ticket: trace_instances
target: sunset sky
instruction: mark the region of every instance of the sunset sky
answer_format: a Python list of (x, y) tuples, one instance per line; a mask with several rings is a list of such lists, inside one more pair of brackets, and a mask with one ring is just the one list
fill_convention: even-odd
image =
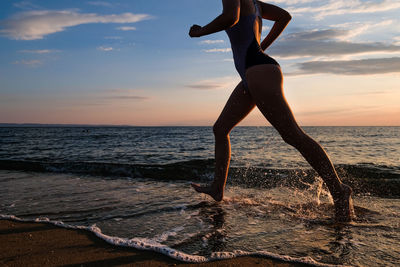
[[(45, 0), (20, 1), (0, 0), (0, 123), (110, 124), (115, 125), (212, 125), (222, 109), (231, 92), (240, 79), (234, 67), (228, 38), (224, 32), (195, 39), (189, 38), (187, 32), (192, 24), (204, 25), (220, 14), (222, 7), (221, 0), (115, 0), (111, 1)], [(293, 19), (285, 31), (267, 52), (279, 62), (285, 75), (285, 94), (299, 123), (303, 125), (400, 125), (400, 0), (276, 0), (268, 2), (281, 6), (292, 14)], [(241, 125), (266, 125), (266, 121), (258, 111), (254, 111)], [(263, 37), (273, 23), (264, 20)]]

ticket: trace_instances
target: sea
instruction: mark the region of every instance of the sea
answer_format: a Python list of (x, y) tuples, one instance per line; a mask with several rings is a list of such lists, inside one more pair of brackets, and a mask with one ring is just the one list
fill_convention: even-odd
[(261, 255), (293, 262), (301, 262), (319, 266), (339, 265), (350, 266), (400, 266), (400, 127), (304, 127), (304, 131), (320, 143), (328, 153), (341, 179), (353, 188), (355, 216), (354, 222), (338, 224), (334, 221), (332, 200), (322, 180), (295, 149), (283, 142), (276, 130), (271, 127), (236, 127), (231, 133), (232, 157), (224, 201), (217, 203), (207, 196), (196, 193), (190, 186), (191, 182), (207, 184), (213, 180), (214, 160), (214, 139), (211, 127), (148, 127), (32, 126), (28, 127), (0, 127), (0, 219), (45, 222), (92, 231), (109, 242), (118, 245), (156, 251), (187, 262), (203, 262), (247, 255)]

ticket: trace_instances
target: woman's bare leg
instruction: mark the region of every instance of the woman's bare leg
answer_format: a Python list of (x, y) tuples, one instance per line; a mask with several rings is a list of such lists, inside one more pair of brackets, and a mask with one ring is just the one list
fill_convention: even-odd
[(229, 135), (230, 131), (254, 109), (255, 105), (253, 99), (245, 89), (241, 81), (234, 90), (219, 117), (213, 127), (213, 131), (215, 136), (215, 174), (213, 183), (209, 186), (201, 186), (197, 184), (191, 184), (197, 192), (207, 194), (214, 198), (217, 202), (222, 200), (228, 172), (230, 161), (230, 140)]
[(341, 182), (328, 156), (321, 146), (304, 132), (298, 125), (288, 105), (283, 93), (283, 79), (281, 71), (279, 67), (274, 65), (258, 65), (249, 69), (246, 74), (250, 92), (254, 99), (258, 108), (267, 119), (278, 131), (286, 143), (290, 144), (297, 149), (322, 178), (327, 185), (334, 201), (336, 218), (341, 221), (347, 221), (351, 220), (352, 207), (351, 200), (351, 188)]

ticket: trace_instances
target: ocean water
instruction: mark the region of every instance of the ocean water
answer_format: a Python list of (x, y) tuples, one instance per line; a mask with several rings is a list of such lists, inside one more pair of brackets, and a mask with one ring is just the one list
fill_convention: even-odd
[(0, 214), (16, 216), (23, 219), (47, 218), (53, 221), (61, 221), (69, 225), (96, 227), (105, 235), (146, 244), (152, 248), (163, 247), (188, 255), (190, 259), (213, 259), (249, 253), (283, 256), (292, 259), (312, 259), (314, 263), (359, 266), (399, 266), (400, 257), (400, 127), (304, 127), (305, 131), (320, 143), (326, 149), (343, 181), (353, 187), (356, 219), (350, 224), (334, 224), (332, 200), (321, 180), (297, 151), (283, 142), (272, 127), (237, 127), (231, 132), (232, 158), (225, 199), (220, 203), (216, 203), (206, 196), (195, 193), (190, 187), (190, 182), (206, 183), (212, 181), (214, 164), (213, 158), (214, 142), (211, 127), (2, 127), (0, 131)]

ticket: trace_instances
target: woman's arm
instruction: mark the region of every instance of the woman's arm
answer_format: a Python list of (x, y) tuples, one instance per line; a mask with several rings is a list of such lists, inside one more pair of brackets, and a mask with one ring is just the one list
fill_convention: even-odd
[(190, 30), (189, 35), (192, 37), (198, 37), (211, 34), (217, 32), (221, 31), (233, 26), (238, 22), (240, 15), (240, 0), (222, 0), (223, 6), (223, 11), (221, 15), (220, 15), (207, 25), (203, 27), (197, 25), (193, 25)]
[(258, 2), (261, 7), (262, 11), (262, 17), (265, 19), (275, 21), (275, 22), (269, 33), (263, 41), (262, 40), (261, 47), (264, 51), (265, 50), (274, 42), (283, 31), (288, 24), (291, 19), (291, 15), (286, 11), (283, 9), (276, 6), (258, 1)]

